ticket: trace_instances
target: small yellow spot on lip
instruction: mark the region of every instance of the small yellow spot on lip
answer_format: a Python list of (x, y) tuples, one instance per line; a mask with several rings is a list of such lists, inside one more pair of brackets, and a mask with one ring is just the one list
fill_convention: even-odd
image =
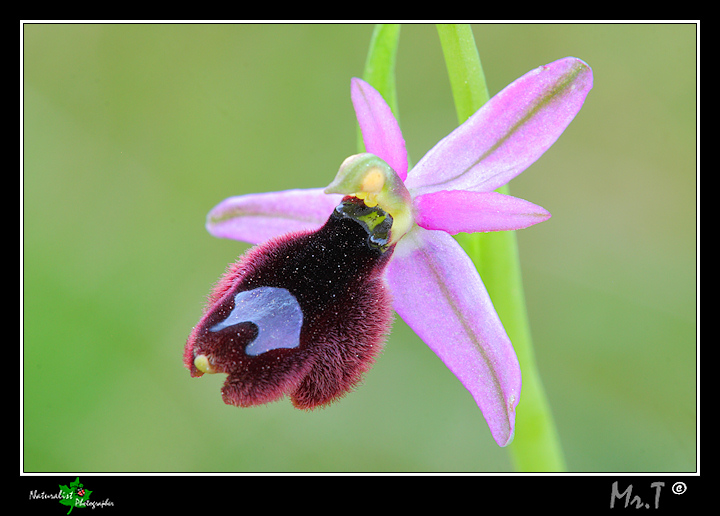
[(377, 167), (371, 167), (366, 173), (362, 181), (361, 188), (362, 192), (375, 193), (380, 192), (383, 188), (385, 181), (384, 173)]
[(378, 205), (377, 196), (370, 193), (364, 201), (365, 205), (368, 207), (374, 207)]
[(197, 369), (203, 373), (211, 374), (216, 373), (215, 368), (211, 365), (207, 356), (202, 354), (195, 357), (194, 364)]

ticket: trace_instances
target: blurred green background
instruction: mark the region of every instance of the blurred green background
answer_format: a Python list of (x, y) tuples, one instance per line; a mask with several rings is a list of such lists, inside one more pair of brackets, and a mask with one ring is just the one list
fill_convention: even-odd
[[(496, 445), (470, 395), (425, 345), (398, 319), (385, 351), (359, 389), (327, 409), (307, 413), (293, 409), (288, 401), (245, 410), (223, 405), (220, 395), (221, 375), (192, 379), (181, 363), (184, 341), (198, 318), (211, 285), (248, 245), (211, 237), (204, 229), (205, 214), (229, 195), (327, 185), (345, 157), (356, 152), (355, 123), (349, 94), (351, 77), (362, 75), (372, 25), (166, 25), (24, 24), (23, 187), (22, 466), (26, 472), (323, 471), (512, 471), (509, 454)], [(535, 67), (569, 55), (582, 58), (593, 67), (595, 83), (580, 114), (546, 155), (510, 185), (512, 194), (548, 208), (554, 218), (518, 234), (536, 354), (571, 471), (692, 471), (696, 470), (696, 29), (695, 25), (589, 24), (499, 24), (473, 26), (491, 95)], [(409, 25), (402, 27), (397, 66), (400, 119), (413, 163), (456, 126), (455, 111), (435, 26)]]

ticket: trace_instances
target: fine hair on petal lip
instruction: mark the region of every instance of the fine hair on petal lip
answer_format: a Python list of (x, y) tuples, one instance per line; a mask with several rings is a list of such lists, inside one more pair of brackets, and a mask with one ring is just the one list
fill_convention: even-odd
[[(202, 356), (201, 365), (211, 372), (220, 372), (229, 375), (222, 390), (225, 403), (239, 406), (258, 405), (290, 396), (296, 408), (310, 409), (326, 405), (344, 395), (360, 382), (382, 348), (392, 320), (392, 300), (384, 279), (384, 270), (392, 255), (395, 246), (378, 246), (369, 237), (379, 226), (353, 218), (369, 216), (367, 209), (334, 212), (320, 230), (298, 232), (278, 237), (251, 249), (229, 268), (212, 291), (205, 315), (188, 339), (185, 361), (193, 376), (202, 375), (194, 366), (195, 357)], [(271, 300), (294, 299), (302, 311), (299, 344), (288, 343), (262, 344), (257, 353), (250, 350), (260, 331), (274, 332), (273, 314), (263, 315), (260, 306), (251, 302), (247, 309), (234, 304), (249, 299), (243, 292), (257, 292)], [(347, 199), (348, 207), (363, 201)]]

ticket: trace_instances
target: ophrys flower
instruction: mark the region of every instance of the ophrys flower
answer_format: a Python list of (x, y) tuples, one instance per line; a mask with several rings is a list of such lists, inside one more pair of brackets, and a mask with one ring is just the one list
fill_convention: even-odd
[[(390, 294), (393, 308), (461, 381), (481, 409), (494, 438), (502, 447), (513, 440), (515, 409), (520, 397), (521, 375), (517, 357), (473, 263), (450, 234), (521, 229), (550, 218), (548, 211), (527, 201), (494, 192), (537, 160), (556, 140), (579, 111), (592, 85), (592, 71), (582, 60), (567, 57), (531, 71), (509, 85), (427, 153), (409, 172), (404, 140), (393, 114), (379, 93), (361, 79), (352, 79), (351, 94), (367, 153), (346, 158), (329, 188), (244, 195), (227, 199), (209, 212), (207, 226), (212, 235), (256, 243), (281, 236), (252, 250), (228, 271), (211, 296), (208, 310), (186, 344), (185, 363), (194, 375), (220, 371), (230, 375), (223, 390), (225, 402), (241, 405), (264, 403), (289, 394), (298, 407), (315, 407), (334, 400), (355, 385), (377, 355), (388, 326)], [(275, 331), (279, 323), (270, 316), (257, 315), (264, 302), (279, 303), (295, 319), (279, 333), (284, 340), (262, 346), (257, 356), (247, 351), (263, 332)], [(246, 309), (235, 309), (251, 291), (263, 288), (274, 289), (257, 293), (261, 299)], [(302, 268), (315, 271), (300, 284)], [(339, 239), (334, 226), (341, 222), (346, 228)], [(324, 277), (324, 271), (338, 272), (339, 277)], [(228, 342), (232, 331), (238, 340)]]

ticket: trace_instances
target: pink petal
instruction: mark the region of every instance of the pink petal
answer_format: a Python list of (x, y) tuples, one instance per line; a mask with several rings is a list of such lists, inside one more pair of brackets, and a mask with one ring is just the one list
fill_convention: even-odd
[(420, 195), (414, 199), (416, 224), (426, 229), (447, 231), (449, 234), (512, 230), (521, 229), (546, 220), (552, 215), (543, 208), (522, 199), (494, 192), (472, 192), (462, 190), (442, 191)]
[(491, 191), (505, 184), (523, 171), (535, 161), (553, 144), (579, 111), (593, 83), (592, 71), (587, 64), (576, 58), (568, 57), (538, 68), (516, 80), (491, 99), (463, 124), (441, 141), (420, 160), (410, 173), (406, 183), (413, 196), (443, 190)]
[(389, 107), (381, 95), (369, 83), (354, 77), (351, 81), (351, 96), (357, 119), (362, 132), (366, 152), (376, 155), (385, 161), (400, 177), (404, 181), (407, 176), (408, 165), (405, 144), (400, 128)]
[(393, 293), (395, 310), (458, 378), (470, 392), (481, 410), (497, 443), (503, 447), (511, 442), (514, 434), (515, 410), (521, 391), (521, 375), (518, 359), (473, 263), (453, 238), (445, 232), (425, 230), (417, 226), (397, 244), (387, 272), (387, 279)]
[(257, 244), (279, 235), (300, 230), (313, 230), (325, 223), (335, 207), (342, 200), (342, 195), (324, 193), (322, 188), (316, 189), (302, 189), (237, 196), (226, 199), (211, 210), (207, 217), (206, 228), (213, 236), (232, 239)]

